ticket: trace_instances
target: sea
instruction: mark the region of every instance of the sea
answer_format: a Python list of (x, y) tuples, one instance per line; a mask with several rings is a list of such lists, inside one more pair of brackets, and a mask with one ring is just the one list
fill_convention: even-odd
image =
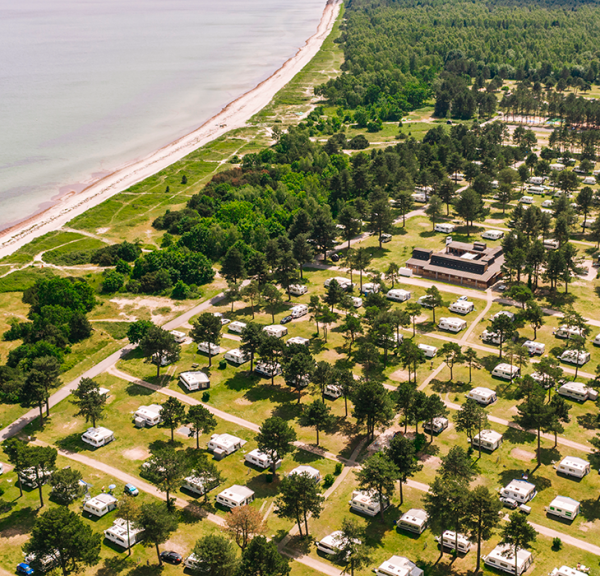
[(0, 231), (50, 206), (62, 194), (81, 190), (92, 181), (163, 146), (197, 128), (226, 105), (271, 75), (315, 33), (327, 0), (0, 0)]

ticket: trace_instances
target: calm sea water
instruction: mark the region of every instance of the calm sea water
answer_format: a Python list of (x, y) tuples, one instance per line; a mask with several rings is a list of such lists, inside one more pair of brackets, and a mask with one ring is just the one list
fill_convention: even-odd
[(21, 0), (0, 0), (0, 230), (42, 209), (61, 192), (81, 189), (83, 182), (143, 156), (198, 127), (220, 109), (270, 75), (314, 33), (326, 4), (323, 0)]

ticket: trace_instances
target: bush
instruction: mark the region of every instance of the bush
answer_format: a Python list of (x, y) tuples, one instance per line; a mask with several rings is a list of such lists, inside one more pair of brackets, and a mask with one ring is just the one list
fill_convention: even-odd
[(202, 399), (201, 397), (202, 402), (206, 403), (209, 402), (210, 398), (210, 393), (207, 391), (205, 391), (202, 395)]
[(558, 537), (554, 537), (552, 543), (552, 549), (556, 551), (557, 551), (561, 550), (562, 546), (562, 540)]
[(359, 150), (367, 148), (369, 146), (369, 142), (364, 135), (360, 134), (351, 139), (348, 144), (348, 149), (355, 150)]
[(425, 444), (426, 444), (427, 440), (424, 434), (420, 433), (418, 434), (417, 434), (413, 442), (414, 444), (415, 450), (418, 454)]
[(226, 369), (227, 367), (227, 361), (223, 359), (219, 362), (219, 369), (222, 370)]
[(343, 463), (339, 462), (337, 463), (336, 464), (334, 474), (337, 475), (339, 475), (342, 471), (344, 467)]
[(334, 481), (335, 483), (335, 478), (333, 474), (327, 474), (324, 478), (323, 484), (324, 488), (328, 488), (333, 485)]

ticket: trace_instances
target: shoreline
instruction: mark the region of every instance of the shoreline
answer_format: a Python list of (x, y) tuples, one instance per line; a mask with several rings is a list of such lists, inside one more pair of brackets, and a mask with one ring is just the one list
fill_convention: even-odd
[(245, 126), (248, 120), (270, 103), (276, 94), (296, 76), (316, 55), (335, 24), (343, 0), (328, 0), (316, 31), (294, 55), (264, 81), (231, 102), (197, 129), (157, 150), (142, 159), (131, 162), (95, 181), (76, 194), (65, 194), (52, 206), (0, 232), (0, 258), (11, 254), (37, 237), (58, 229), (77, 216), (178, 161), (197, 149), (232, 130)]

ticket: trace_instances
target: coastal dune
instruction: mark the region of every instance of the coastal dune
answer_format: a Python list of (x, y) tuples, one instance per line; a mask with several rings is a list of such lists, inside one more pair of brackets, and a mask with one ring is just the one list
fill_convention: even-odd
[(302, 48), (267, 79), (229, 104), (199, 128), (142, 159), (131, 163), (95, 182), (77, 194), (68, 195), (59, 200), (55, 205), (19, 224), (0, 232), (0, 258), (9, 255), (35, 238), (59, 228), (75, 217), (135, 184), (160, 171), (191, 153), (202, 146), (234, 129), (243, 127), (250, 118), (264, 108), (283, 87), (314, 57), (333, 28), (343, 0), (328, 0), (320, 22), (314, 35), (310, 37)]

